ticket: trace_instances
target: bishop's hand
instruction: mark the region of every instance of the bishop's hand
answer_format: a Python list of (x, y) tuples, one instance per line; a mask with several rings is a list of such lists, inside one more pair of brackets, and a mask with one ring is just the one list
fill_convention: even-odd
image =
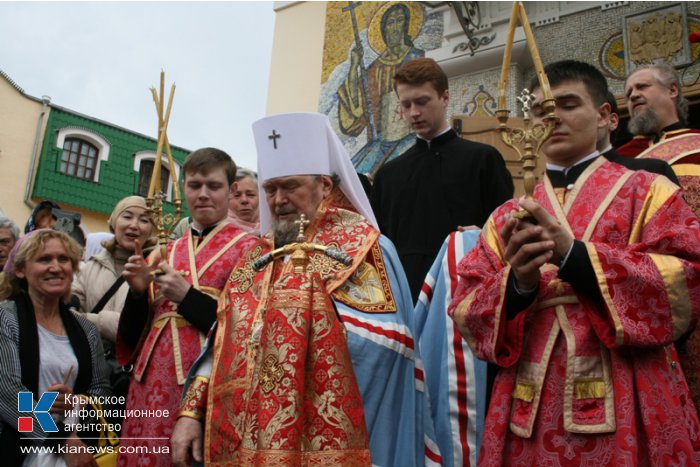
[(176, 466), (189, 467), (193, 458), (195, 462), (202, 462), (203, 458), (202, 453), (203, 438), (202, 427), (202, 422), (189, 417), (181, 416), (177, 421), (171, 437), (172, 460)]

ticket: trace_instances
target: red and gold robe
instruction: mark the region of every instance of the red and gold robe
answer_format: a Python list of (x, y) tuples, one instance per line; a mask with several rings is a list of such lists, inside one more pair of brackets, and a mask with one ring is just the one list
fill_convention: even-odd
[(654, 144), (653, 139), (647, 136), (638, 136), (616, 150), (618, 154), (630, 157), (659, 159), (668, 163), (675, 172), (684, 191), (684, 198), (700, 219), (700, 130), (690, 129), (680, 129), (669, 131), (664, 133), (659, 141)]
[(220, 301), (213, 352), (212, 372), (208, 390), (204, 449), (206, 465), (314, 465), (355, 466), (370, 465), (369, 445), (361, 395), (356, 380), (347, 344), (346, 332), (329, 295), (347, 280), (366, 260), (380, 234), (358, 214), (347, 209), (347, 200), (337, 188), (331, 197), (324, 201), (306, 232), (311, 243), (342, 248), (354, 261), (347, 268), (318, 252), (311, 252), (308, 274), (294, 274), (291, 261), (277, 260), (257, 274), (252, 270), (250, 260), (270, 250), (270, 241), (263, 239), (234, 272)]
[[(205, 336), (177, 312), (177, 305), (164, 298), (153, 283), (149, 291), (152, 315), (148, 324), (149, 330), (137, 357), (127, 399), (126, 410), (161, 411), (162, 417), (153, 416), (125, 417), (122, 430), (122, 446), (141, 446), (158, 447), (145, 453), (120, 455), (118, 465), (172, 465), (170, 455), (162, 453), (162, 447), (167, 446), (176, 420), (182, 388), (190, 368), (201, 351)], [(179, 239), (168, 244), (168, 262), (173, 268), (182, 273), (183, 277), (197, 289), (217, 300), (235, 263), (258, 240), (226, 221), (217, 225), (196, 248), (189, 230)], [(131, 439), (127, 438), (162, 438), (158, 439)]]
[(633, 172), (599, 158), (582, 173), (562, 207), (548, 178), (536, 186), (534, 198), (579, 240), (583, 241), (598, 281), (601, 300), (582, 295), (557, 277), (558, 268), (550, 264), (543, 266), (537, 295), (533, 303), (510, 320), (505, 317), (505, 297), (510, 268), (504, 260), (504, 245), (499, 233), (509, 212), (519, 209), (515, 199), (497, 209), (486, 224), (476, 247), (459, 263), (460, 284), (449, 312), (478, 356), (502, 367), (494, 383), (479, 459), (479, 465), (611, 465), (697, 465), (700, 460), (700, 425), (672, 343), (695, 322), (700, 306), (700, 223), (682, 199), (680, 190), (665, 178), (645, 172)]
[[(700, 130), (690, 129), (680, 129), (665, 133), (662, 138), (657, 144), (653, 144), (653, 140), (645, 136), (638, 136), (620, 148), (619, 152), (625, 155), (640, 158), (653, 158), (663, 160), (670, 164), (677, 176), (684, 192), (684, 199), (700, 219)], [(696, 407), (700, 407), (700, 329), (696, 329), (688, 336), (683, 338), (679, 348), (679, 355), (691, 392)]]
[(332, 302), (350, 300), (345, 284), (350, 280), (360, 281), (369, 274), (374, 296), (384, 296), (383, 304), (374, 304), (370, 299), (363, 310), (367, 313), (396, 313), (396, 305), (386, 277), (381, 276), (384, 266), (382, 256), (378, 249), (379, 232), (354, 210), (340, 190), (335, 189), (330, 197), (323, 201), (306, 232), (309, 242), (339, 248), (352, 259), (352, 265), (344, 266), (318, 252), (310, 252), (309, 273), (295, 275), (291, 261), (276, 260), (258, 273), (251, 268), (252, 261), (272, 249), (270, 238), (263, 239), (236, 268), (219, 303), (216, 332), (212, 347), (212, 369), (206, 392), (188, 392), (182, 407), (207, 405), (204, 427), (204, 457), (206, 465), (300, 465), (367, 466), (371, 465), (368, 435), (361, 395), (354, 372), (345, 328)]

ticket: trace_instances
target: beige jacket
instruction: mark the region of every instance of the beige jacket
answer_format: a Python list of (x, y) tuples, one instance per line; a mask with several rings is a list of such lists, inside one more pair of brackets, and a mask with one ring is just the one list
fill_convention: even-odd
[(97, 326), (102, 337), (114, 343), (116, 338), (119, 319), (129, 288), (128, 283), (123, 283), (98, 314), (89, 313), (118, 278), (113, 257), (108, 251), (104, 250), (90, 258), (86, 264), (82, 267), (73, 284), (73, 294), (77, 296), (80, 301), (80, 312), (86, 313), (86, 317)]

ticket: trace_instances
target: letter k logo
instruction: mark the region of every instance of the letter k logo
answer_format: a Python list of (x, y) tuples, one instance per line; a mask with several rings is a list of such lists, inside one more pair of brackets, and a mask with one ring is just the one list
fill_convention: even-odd
[[(33, 392), (18, 392), (18, 412), (31, 412), (37, 420), (41, 428), (45, 432), (57, 432), (58, 429), (49, 412), (58, 395), (58, 392), (44, 392), (35, 406), (33, 404)], [(18, 432), (29, 432), (33, 431), (33, 417), (18, 417)]]

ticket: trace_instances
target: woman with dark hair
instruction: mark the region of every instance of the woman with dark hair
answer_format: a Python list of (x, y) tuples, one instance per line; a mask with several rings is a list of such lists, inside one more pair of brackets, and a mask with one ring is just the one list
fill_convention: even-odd
[(60, 206), (54, 202), (49, 200), (43, 200), (34, 207), (26, 224), (25, 223), (24, 233), (26, 234), (35, 230), (43, 228), (54, 228), (56, 221), (56, 217), (52, 209), (60, 209)]
[[(63, 456), (66, 465), (95, 465), (82, 440), (63, 423), (64, 412), (73, 409), (74, 394), (110, 396), (107, 378), (107, 370), (98, 329), (83, 316), (69, 310), (67, 303), (71, 293), (71, 284), (81, 256), (81, 248), (65, 233), (48, 229), (38, 229), (24, 236), (13, 247), (0, 279), (0, 451), (3, 456), (3, 465), (20, 466), (26, 454), (19, 450), (21, 446), (55, 446), (65, 444), (67, 448)], [(51, 391), (60, 393), (49, 411), (58, 426), (58, 432), (45, 433), (40, 423), (34, 423), (31, 431), (18, 433), (18, 419), (28, 414), (18, 411), (18, 393), (28, 391), (34, 394), (33, 408), (43, 392)]]

